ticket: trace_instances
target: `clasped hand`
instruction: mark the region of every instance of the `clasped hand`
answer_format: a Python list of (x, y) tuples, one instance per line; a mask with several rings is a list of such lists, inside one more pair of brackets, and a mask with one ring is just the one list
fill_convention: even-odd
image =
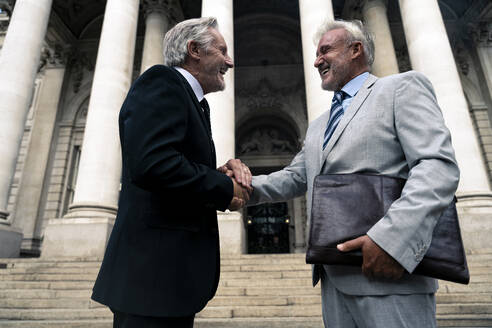
[(250, 195), (253, 190), (251, 186), (252, 176), (251, 172), (247, 166), (238, 159), (230, 159), (227, 163), (219, 167), (218, 170), (231, 178), (234, 186), (234, 194), (228, 209), (232, 211), (238, 210), (245, 206), (249, 199)]
[(381, 248), (368, 236), (364, 235), (355, 239), (347, 241), (347, 242), (337, 245), (338, 250), (345, 252), (361, 249), (363, 256), (362, 273), (370, 278), (378, 278), (397, 279), (401, 278), (404, 272), (404, 268), (400, 264)]

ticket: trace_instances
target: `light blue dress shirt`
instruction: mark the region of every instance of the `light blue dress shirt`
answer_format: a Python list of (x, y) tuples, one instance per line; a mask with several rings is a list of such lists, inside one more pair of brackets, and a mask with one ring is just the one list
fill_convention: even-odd
[(346, 111), (353, 99), (364, 83), (369, 76), (369, 72), (365, 72), (350, 80), (341, 90), (343, 91), (347, 94), (342, 102), (342, 105), (344, 112)]

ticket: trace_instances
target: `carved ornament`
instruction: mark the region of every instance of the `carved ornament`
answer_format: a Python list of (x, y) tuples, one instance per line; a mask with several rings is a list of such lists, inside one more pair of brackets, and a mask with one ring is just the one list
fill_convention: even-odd
[(238, 149), (240, 155), (251, 154), (288, 154), (297, 152), (297, 147), (288, 141), (286, 137), (282, 137), (279, 130), (271, 127), (260, 127), (251, 131), (250, 135), (240, 142)]
[(52, 46), (44, 45), (41, 51), (40, 63), (37, 71), (41, 71), (49, 67), (61, 67), (66, 65), (68, 51), (63, 47), (59, 44), (56, 44)]
[(87, 53), (76, 49), (71, 52), (70, 55), (69, 64), (72, 70), (71, 75), (73, 91), (74, 93), (78, 93), (79, 90), (85, 75), (88, 70), (90, 72), (94, 70), (95, 65), (92, 60)]
[(481, 22), (477, 24), (471, 24), (469, 27), (469, 31), (473, 40), (477, 46), (492, 46), (492, 21), (488, 22)]

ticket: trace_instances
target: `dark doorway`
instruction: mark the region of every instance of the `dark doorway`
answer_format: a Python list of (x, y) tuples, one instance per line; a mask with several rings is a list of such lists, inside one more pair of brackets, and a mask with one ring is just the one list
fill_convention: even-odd
[(284, 203), (265, 204), (254, 206), (247, 208), (247, 222), (248, 244), (248, 254), (254, 254), (277, 253), (289, 253), (289, 220), (287, 203), (283, 202)]

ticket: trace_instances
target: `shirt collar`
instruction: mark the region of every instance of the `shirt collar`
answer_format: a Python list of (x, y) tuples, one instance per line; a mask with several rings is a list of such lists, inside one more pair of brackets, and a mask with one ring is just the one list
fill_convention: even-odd
[(369, 76), (369, 72), (365, 72), (350, 80), (341, 90), (343, 91), (351, 97), (354, 97), (362, 86), (366, 80)]
[(196, 78), (190, 73), (186, 70), (181, 67), (175, 67), (177, 66), (173, 67), (185, 78), (192, 88), (193, 91), (199, 102), (203, 100), (204, 96), (203, 90), (200, 84)]

